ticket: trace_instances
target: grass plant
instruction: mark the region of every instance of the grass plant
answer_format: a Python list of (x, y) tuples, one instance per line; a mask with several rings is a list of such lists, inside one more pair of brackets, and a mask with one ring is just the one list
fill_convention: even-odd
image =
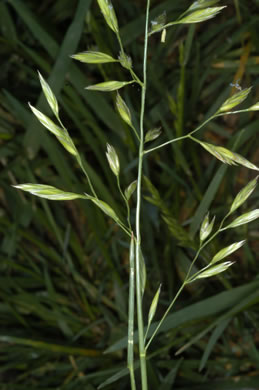
[[(106, 155), (114, 180), (108, 176), (113, 188), (107, 190), (98, 179), (98, 175), (80, 153), (79, 143), (73, 141), (60, 118), (57, 100), (48, 82), (39, 74), (43, 92), (56, 119), (55, 123), (39, 109), (31, 105), (32, 112), (48, 130), (53, 133), (75, 161), (75, 166), (81, 167), (85, 176), (84, 185), (78, 183), (66, 161), (58, 163), (57, 168), (64, 180), (58, 180), (68, 191), (44, 184), (23, 184), (14, 186), (42, 198), (45, 213), (39, 213), (38, 219), (54, 231), (64, 254), (62, 263), (59, 256), (34, 236), (25, 237), (29, 242), (42, 246), (42, 250), (54, 261), (55, 283), (51, 280), (48, 269), (43, 270), (49, 297), (45, 303), (44, 295), (41, 302), (21, 291), (25, 311), (38, 311), (51, 326), (58, 321), (65, 336), (71, 339), (71, 335), (80, 334), (84, 321), (69, 309), (71, 302), (55, 292), (60, 280), (62, 289), (62, 273), (64, 268), (69, 282), (70, 276), (79, 284), (78, 291), (73, 291), (74, 296), (80, 301), (89, 317), (95, 319), (94, 307), (85, 299), (85, 290), (93, 297), (98, 297), (99, 292), (83, 278), (78, 272), (57, 227), (50, 208), (44, 199), (65, 200), (82, 199), (97, 206), (105, 215), (98, 214), (103, 233), (107, 226), (106, 217), (121, 229), (122, 234), (116, 237), (121, 240), (126, 235), (128, 241), (130, 265), (129, 294), (129, 314), (123, 313), (123, 304), (118, 304), (121, 292), (120, 274), (116, 272), (108, 250), (100, 240), (100, 252), (106, 257), (114, 272), (117, 289), (118, 315), (128, 317), (128, 369), (123, 368), (118, 374), (114, 368), (101, 373), (106, 380), (103, 385), (98, 381), (98, 386), (114, 386), (113, 382), (130, 373), (131, 389), (139, 388), (139, 380), (135, 378), (135, 370), (140, 367), (142, 389), (154, 388), (156, 382), (150, 358), (164, 352), (158, 349), (149, 356), (145, 354), (155, 336), (171, 328), (170, 321), (177, 321), (177, 312), (170, 317), (169, 312), (184, 288), (192, 288), (193, 283), (215, 275), (227, 289), (229, 280), (221, 279), (221, 273), (234, 264), (226, 258), (245, 244), (244, 238), (224, 247), (211, 247), (212, 241), (217, 241), (221, 233), (245, 225), (259, 217), (258, 209), (242, 213), (236, 218), (232, 216), (254, 192), (257, 179), (252, 179), (235, 195), (219, 224), (207, 212), (225, 171), (221, 169), (214, 177), (205, 195), (206, 202), (202, 199), (192, 220), (189, 235), (172, 215), (151, 182), (145, 177), (144, 184), (150, 195), (147, 199), (159, 209), (172, 234), (184, 249), (179, 257), (186, 258), (186, 247), (193, 256), (180, 285), (158, 323), (152, 323), (159, 306), (162, 289), (158, 287), (148, 311), (144, 309), (144, 292), (147, 293), (145, 260), (146, 244), (142, 236), (145, 225), (143, 219), (143, 172), (152, 154), (158, 155), (161, 148), (172, 147), (191, 141), (196, 144), (194, 150), (201, 147), (226, 165), (239, 165), (252, 170), (258, 170), (257, 166), (228, 147), (217, 146), (205, 139), (204, 128), (217, 118), (228, 117), (241, 112), (247, 114), (259, 109), (258, 104), (251, 104), (248, 108), (232, 111), (236, 106), (249, 98), (250, 88), (235, 91), (234, 95), (221, 101), (203, 122), (188, 132), (184, 131), (181, 111), (171, 97), (171, 108), (176, 117), (175, 126), (177, 130), (173, 138), (160, 143), (161, 132), (159, 128), (150, 126), (145, 117), (146, 100), (148, 95), (147, 71), (148, 63), (148, 43), (152, 35), (161, 33), (162, 47), (167, 38), (165, 32), (172, 25), (202, 22), (216, 15), (224, 7), (213, 7), (218, 1), (204, 1), (196, 2), (174, 22), (166, 22), (163, 15), (152, 21), (150, 31), (149, 0), (147, 3), (142, 77), (132, 66), (132, 62), (126, 53), (114, 9), (110, 3), (99, 0), (99, 6), (108, 25), (117, 38), (120, 51), (118, 58), (102, 52), (90, 51), (73, 55), (74, 59), (87, 63), (119, 63), (123, 72), (128, 71), (127, 81), (105, 81), (88, 87), (88, 91), (112, 91), (122, 89), (116, 98), (116, 110), (132, 132), (132, 149), (138, 145), (137, 170), (139, 175), (130, 182), (122, 178), (123, 157), (107, 138)], [(177, 342), (179, 353), (185, 350), (213, 330), (212, 337), (202, 357), (200, 368), (204, 367), (218, 338), (226, 328), (234, 315), (257, 300), (257, 281), (232, 294), (230, 290), (225, 292), (226, 312), (203, 328), (197, 327), (195, 336), (189, 340), (184, 336)], [(57, 353), (67, 353), (74, 371), (70, 375), (79, 377), (70, 388), (78, 386), (82, 372), (91, 361), (92, 356), (103, 361), (98, 350), (61, 346), (10, 336), (1, 341), (48, 350), (54, 348)], [(142, 90), (140, 108), (133, 113), (122, 96), (127, 87), (135, 84)], [(162, 369), (169, 370), (168, 375), (160, 385), (164, 389), (168, 383), (172, 384), (178, 370), (184, 363), (180, 359), (172, 368), (161, 361)], [(207, 315), (216, 315), (222, 311), (222, 307), (217, 309), (212, 302), (201, 302), (201, 311)], [(84, 256), (84, 248), (76, 244), (77, 237), (67, 227), (67, 235), (72, 237), (74, 250), (79, 263)], [(31, 264), (33, 271), (23, 267), (23, 273), (34, 273), (32, 289), (41, 283), (39, 266)], [(134, 360), (134, 327), (135, 311), (137, 315), (137, 328), (139, 361)], [(179, 166), (188, 173), (188, 167), (180, 147), (172, 150), (179, 156)], [(184, 61), (181, 60), (181, 78), (178, 90), (180, 103), (184, 79)], [(151, 116), (160, 120), (164, 131), (170, 132), (158, 109)], [(194, 307), (184, 316), (195, 322), (200, 318)], [(123, 340), (110, 347), (109, 352), (115, 352), (126, 345)], [(102, 300), (106, 307), (115, 309), (113, 301), (103, 295)], [(74, 353), (89, 358), (76, 363), (72, 360)], [(98, 159), (105, 165), (104, 153), (98, 153), (97, 147), (93, 144)], [(26, 167), (33, 183), (35, 179), (31, 167)], [(92, 99), (92, 107), (102, 102), (95, 94), (96, 100)], [(59, 299), (64, 306), (63, 314), (57, 307)], [(187, 366), (184, 370), (187, 378), (193, 370)], [(231, 148), (235, 150), (241, 140), (237, 138)], [(136, 213), (133, 209), (134, 190), (136, 194)], [(15, 311), (15, 316), (24, 324), (24, 319)], [(53, 148), (52, 156), (53, 162), (58, 159)], [(95, 212), (90, 219), (94, 229)], [(198, 259), (204, 263), (201, 268), (196, 265)], [(91, 207), (85, 209), (87, 215), (91, 216)], [(139, 125), (136, 124), (136, 115), (139, 110)], [(46, 303), (51, 307), (50, 313), (44, 307)], [(87, 381), (94, 380), (94, 374), (87, 377)], [(199, 239), (194, 238), (200, 226)], [(172, 334), (171, 343), (175, 346), (175, 338)], [(147, 147), (148, 142), (154, 142), (154, 146)], [(113, 201), (121, 197), (119, 205)], [(102, 116), (106, 112), (104, 102)], [(61, 388), (67, 388), (65, 380)], [(121, 180), (127, 187), (122, 188)], [(33, 210), (29, 212), (32, 220)], [(158, 158), (159, 165), (164, 163)], [(115, 118), (112, 126), (118, 122)], [(52, 145), (50, 140), (46, 148)], [(136, 293), (136, 311), (134, 306)], [(69, 376), (66, 383), (71, 383)], [(67, 111), (71, 114), (71, 106)], [(22, 248), (23, 256), (26, 249)], [(55, 312), (59, 317), (56, 321)], [(111, 118), (117, 117), (112, 113)]]

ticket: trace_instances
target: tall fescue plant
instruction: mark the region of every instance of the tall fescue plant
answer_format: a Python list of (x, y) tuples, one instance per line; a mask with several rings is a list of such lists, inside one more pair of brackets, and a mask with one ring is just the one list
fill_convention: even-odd
[[(224, 102), (214, 114), (204, 122), (187, 134), (170, 140), (152, 148), (148, 148), (147, 144), (160, 137), (161, 129), (155, 128), (147, 131), (144, 125), (147, 90), (147, 71), (148, 45), (150, 37), (154, 34), (161, 34), (161, 45), (166, 39), (166, 32), (169, 27), (181, 24), (189, 24), (202, 22), (214, 17), (226, 7), (224, 6), (215, 6), (220, 0), (197, 0), (175, 21), (167, 22), (165, 13), (153, 20), (149, 21), (150, 0), (146, 1), (146, 11), (143, 62), (143, 72), (142, 76), (135, 74), (131, 57), (125, 52), (115, 11), (109, 0), (96, 0), (108, 26), (114, 33), (119, 44), (120, 50), (117, 59), (106, 53), (95, 51), (87, 51), (72, 55), (73, 59), (89, 64), (117, 63), (129, 72), (129, 80), (110, 80), (86, 87), (88, 90), (104, 92), (117, 91), (116, 104), (118, 113), (134, 133), (139, 146), (138, 151), (138, 166), (136, 180), (128, 184), (128, 188), (122, 189), (120, 181), (120, 163), (118, 155), (113, 145), (107, 144), (106, 156), (111, 170), (114, 174), (118, 191), (125, 205), (126, 216), (124, 221), (118, 216), (110, 205), (103, 201), (95, 189), (85, 168), (79, 152), (62, 121), (59, 114), (59, 108), (57, 100), (50, 87), (39, 72), (39, 77), (42, 89), (55, 118), (55, 122), (30, 104), (30, 108), (43, 126), (56, 136), (59, 141), (77, 162), (85, 175), (89, 185), (89, 191), (81, 194), (61, 190), (52, 186), (40, 184), (23, 184), (14, 186), (39, 197), (54, 200), (62, 200), (83, 199), (91, 202), (118, 225), (129, 238), (129, 294), (128, 317), (128, 353), (127, 362), (130, 378), (131, 389), (136, 390), (135, 372), (136, 364), (134, 357), (134, 325), (135, 311), (137, 315), (138, 345), (141, 378), (141, 390), (148, 390), (148, 378), (146, 364), (147, 351), (167, 315), (185, 286), (197, 280), (212, 277), (226, 270), (234, 264), (228, 257), (244, 245), (245, 240), (232, 243), (215, 254), (206, 266), (193, 273), (193, 267), (205, 247), (217, 236), (228, 229), (232, 229), (250, 222), (259, 217), (259, 208), (233, 218), (232, 216), (254, 191), (257, 183), (257, 177), (248, 183), (236, 196), (230, 208), (222, 220), (215, 226), (215, 217), (211, 217), (208, 211), (201, 225), (199, 235), (199, 246), (186, 275), (178, 291), (153, 332), (149, 333), (150, 326), (154, 318), (159, 301), (161, 286), (157, 290), (151, 304), (147, 320), (143, 314), (143, 302), (146, 280), (146, 267), (142, 249), (145, 245), (141, 238), (141, 221), (143, 166), (143, 159), (151, 153), (178, 141), (188, 139), (193, 141), (223, 163), (231, 165), (240, 165), (258, 172), (259, 168), (240, 155), (222, 147), (205, 142), (195, 137), (195, 134), (209, 122), (221, 116), (230, 115), (238, 113), (259, 110), (259, 103), (246, 109), (233, 111), (234, 108), (245, 100), (250, 92), (251, 88), (240, 90)], [(134, 126), (130, 110), (119, 91), (131, 84), (137, 84), (141, 90), (139, 126)], [(136, 190), (136, 202), (135, 223), (132, 222), (132, 205), (129, 201)]]

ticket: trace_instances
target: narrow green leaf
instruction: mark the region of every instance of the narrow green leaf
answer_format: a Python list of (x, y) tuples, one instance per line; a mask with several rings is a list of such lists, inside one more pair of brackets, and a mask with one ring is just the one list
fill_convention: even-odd
[(12, 186), (14, 187), (30, 193), (36, 196), (44, 198), (51, 200), (71, 200), (79, 198), (83, 199), (87, 199), (87, 197), (83, 195), (69, 192), (65, 192), (52, 186), (40, 184), (25, 183), (27, 184), (23, 184)]
[(256, 177), (256, 178), (251, 181), (238, 193), (233, 202), (231, 206), (229, 214), (233, 213), (236, 209), (240, 207), (248, 198), (252, 193), (256, 187), (258, 178), (259, 176)]
[(101, 355), (99, 350), (88, 349), (76, 347), (74, 347), (67, 345), (54, 344), (50, 342), (47, 342), (39, 340), (31, 339), (27, 338), (15, 337), (8, 335), (0, 334), (0, 340), (1, 344), (4, 343), (9, 343), (13, 346), (18, 345), (22, 345), (27, 346), (36, 350), (44, 350), (50, 353), (56, 353), (61, 354), (64, 356), (69, 355), (67, 356), (76, 355), (87, 357), (96, 357)]
[(42, 76), (38, 70), (38, 73), (42, 89), (50, 107), (55, 116), (58, 118), (59, 114), (59, 109), (57, 100), (49, 85), (48, 84)]
[(131, 115), (130, 111), (125, 102), (122, 98), (119, 93), (117, 93), (116, 102), (116, 106), (119, 113), (122, 119), (130, 126), (132, 126)]
[(114, 81), (106, 81), (108, 82), (104, 82), (93, 85), (86, 87), (86, 89), (90, 90), (106, 92), (117, 90), (127, 85), (132, 83), (133, 81), (128, 82)]
[(239, 248), (243, 246), (246, 240), (242, 240), (242, 241), (234, 243), (226, 247), (221, 250), (215, 255), (210, 263), (210, 265), (211, 265), (222, 260), (224, 258), (228, 256), (232, 253), (239, 249)]
[(157, 307), (161, 290), (161, 283), (153, 299), (149, 310), (148, 319), (148, 325), (149, 327), (153, 319), (156, 312)]
[(104, 63), (117, 62), (119, 61), (115, 59), (111, 56), (105, 53), (94, 51), (87, 51), (85, 52), (81, 52), (74, 55), (71, 55), (71, 59), (72, 58), (81, 62), (86, 63), (95, 64), (100, 63)]
[(136, 189), (137, 185), (137, 180), (134, 180), (126, 189), (124, 193), (127, 200), (129, 201), (129, 200)]
[(228, 318), (223, 318), (216, 327), (212, 333), (208, 341), (204, 350), (204, 352), (200, 362), (199, 371), (201, 371), (206, 365), (208, 359), (212, 351), (218, 340), (223, 333), (225, 329), (228, 325), (232, 319), (232, 317)]
[(197, 275), (192, 281), (196, 280), (197, 279), (206, 278), (214, 276), (228, 269), (228, 268), (234, 263), (229, 261), (209, 268)]
[(179, 369), (182, 364), (184, 359), (183, 358), (179, 358), (181, 359), (176, 360), (176, 362), (165, 377), (162, 380), (161, 384), (158, 389), (159, 390), (172, 390), (174, 386), (173, 386), (175, 382)]
[(111, 169), (115, 175), (116, 176), (118, 176), (120, 171), (120, 165), (118, 156), (114, 147), (107, 143), (107, 151), (106, 153), (107, 159), (109, 163)]
[(259, 218), (259, 209), (255, 209), (255, 210), (243, 214), (237, 218), (231, 223), (226, 227), (225, 226), (224, 230), (230, 228), (234, 228), (242, 225), (251, 222), (256, 219)]
[(208, 212), (203, 221), (200, 230), (200, 240), (203, 241), (209, 236), (213, 228), (215, 220), (215, 215), (211, 222), (209, 222), (209, 212)]
[(241, 103), (246, 99), (252, 88), (252, 87), (241, 90), (241, 91), (238, 92), (225, 101), (218, 111), (218, 113), (221, 113), (229, 111), (233, 108)]
[(190, 233), (191, 237), (195, 237), (194, 236), (198, 230), (203, 219), (206, 214), (208, 209), (210, 208), (213, 201), (214, 200), (219, 187), (224, 177), (227, 167), (226, 165), (220, 165), (220, 166), (210, 182), (204, 194), (203, 198), (196, 211), (192, 219), (192, 221), (190, 227)]
[(123, 368), (115, 374), (110, 377), (100, 384), (97, 388), (97, 390), (100, 390), (113, 383), (116, 382), (123, 377), (127, 375), (128, 375), (128, 368)]
[(218, 159), (221, 161), (226, 164), (232, 165), (236, 165), (238, 164), (253, 170), (259, 170), (259, 168), (240, 155), (222, 147), (203, 142), (199, 142), (207, 151), (213, 155)]
[(145, 143), (148, 142), (152, 141), (159, 137), (161, 133), (161, 127), (157, 128), (155, 128), (151, 130), (148, 131), (145, 136)]
[(104, 17), (106, 22), (111, 29), (116, 33), (120, 32), (119, 31), (117, 19), (114, 9), (110, 1), (108, 0), (97, 0), (98, 3), (102, 13)]
[(52, 133), (57, 137), (60, 142), (68, 152), (75, 156), (79, 154), (78, 153), (74, 144), (67, 131), (64, 129), (58, 126), (49, 118), (44, 114), (34, 107), (29, 103), (29, 105), (34, 114), (43, 126), (45, 127)]
[[(216, 16), (220, 11), (226, 7), (227, 6), (223, 6), (219, 7), (214, 7), (203, 9), (197, 10), (186, 16), (185, 16), (177, 21), (177, 23), (182, 24), (197, 23), (205, 21), (210, 19)], [(167, 26), (175, 24), (175, 22), (173, 22), (166, 25)]]

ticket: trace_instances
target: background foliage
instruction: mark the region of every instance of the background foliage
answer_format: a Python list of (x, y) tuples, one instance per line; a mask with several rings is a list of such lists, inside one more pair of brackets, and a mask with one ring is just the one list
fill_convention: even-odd
[[(50, 114), (41, 92), (36, 69), (40, 71), (48, 81), (59, 100), (62, 118), (82, 155), (98, 193), (122, 216), (124, 209), (105, 155), (106, 141), (115, 146), (121, 160), (123, 188), (136, 178), (136, 146), (133, 135), (114, 110), (116, 94), (101, 94), (83, 89), (88, 85), (108, 79), (124, 80), (127, 75), (119, 65), (89, 66), (72, 62), (70, 55), (88, 49), (96, 49), (117, 56), (118, 48), (113, 36), (105, 24), (95, 1), (87, 0), (46, 0), (40, 4), (34, 1), (9, 0), (0, 2), (0, 54), (1, 58), (0, 125), (0, 257), (0, 322), (0, 376), (3, 390), (44, 389), (93, 389), (124, 368), (127, 322), (128, 241), (112, 222), (86, 201), (48, 202), (14, 190), (10, 185), (27, 182), (47, 183), (72, 192), (88, 190), (86, 182), (76, 164), (54, 138), (49, 135), (33, 117), (28, 106), (28, 100), (46, 114)], [(222, 247), (246, 237), (248, 243), (231, 258), (237, 262), (225, 275), (188, 286), (150, 349), (148, 372), (151, 389), (197, 389), (255, 389), (259, 381), (259, 324), (258, 233), (255, 222), (229, 231), (211, 244), (201, 261), (201, 265)], [(227, 8), (216, 18), (199, 25), (177, 27), (168, 30), (166, 42), (161, 44), (157, 35), (150, 40), (146, 129), (161, 126), (163, 132), (159, 143), (188, 132), (213, 113), (236, 88), (230, 83), (253, 88), (245, 107), (259, 100), (259, 1), (226, 0)], [(197, 244), (197, 232), (207, 209), (218, 219), (225, 214), (236, 193), (255, 175), (251, 171), (222, 165), (192, 142), (174, 144), (147, 156), (145, 162), (145, 200), (143, 210), (143, 231), (144, 253), (148, 268), (147, 302), (151, 300), (161, 281), (162, 285), (161, 300), (157, 316), (161, 315), (180, 283)], [(198, 133), (204, 140), (236, 150), (258, 166), (258, 113), (248, 113), (241, 116), (221, 117)], [(113, 0), (127, 51), (133, 58), (135, 72), (141, 76), (145, 0), (123, 1)], [(166, 10), (169, 21), (173, 20), (189, 5), (189, 1), (153, 1), (152, 19)], [(123, 89), (123, 96), (131, 110), (134, 122), (138, 120), (140, 92), (135, 85)], [(122, 370), (119, 382), (108, 384), (108, 388), (128, 389), (128, 376)], [(259, 205), (257, 189), (243, 207), (243, 213)], [(184, 351), (175, 357), (175, 352), (182, 347)]]

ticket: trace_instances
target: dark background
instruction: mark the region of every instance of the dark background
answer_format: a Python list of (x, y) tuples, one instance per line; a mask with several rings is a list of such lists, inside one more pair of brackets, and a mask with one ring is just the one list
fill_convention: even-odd
[[(31, 0), (0, 1), (0, 51), (1, 61), (0, 84), (0, 323), (0, 380), (2, 390), (93, 389), (125, 367), (126, 353), (124, 340), (108, 354), (102, 353), (127, 335), (128, 238), (106, 217), (91, 204), (82, 201), (50, 202), (15, 190), (11, 185), (28, 182), (48, 184), (72, 192), (86, 192), (90, 189), (76, 162), (33, 116), (28, 106), (28, 101), (47, 115), (51, 115), (40, 88), (37, 70), (46, 78), (59, 101), (61, 117), (82, 156), (99, 196), (113, 207), (119, 215), (124, 215), (124, 207), (105, 156), (107, 141), (115, 147), (120, 158), (122, 187), (126, 188), (136, 177), (137, 145), (133, 133), (121, 120), (115, 109), (116, 93), (98, 93), (84, 90), (85, 86), (107, 80), (127, 80), (129, 76), (118, 64), (88, 65), (74, 61), (68, 56), (84, 50), (99, 50), (117, 57), (119, 49), (114, 35), (104, 22), (96, 1), (80, 0), (45, 0), (41, 3)], [(258, 327), (259, 323), (258, 302), (258, 225), (257, 221), (236, 229), (230, 229), (213, 241), (196, 265), (198, 269), (221, 248), (243, 239), (247, 240), (245, 246), (230, 257), (236, 263), (226, 273), (193, 284), (186, 288), (149, 350), (148, 375), (151, 389), (221, 389), (258, 389), (259, 378)], [(148, 86), (145, 130), (162, 126), (162, 136), (149, 147), (189, 132), (214, 113), (235, 90), (230, 84), (237, 80), (242, 88), (254, 86), (242, 109), (259, 101), (259, 4), (257, 0), (220, 1), (228, 6), (217, 18), (195, 25), (186, 25), (168, 29), (165, 43), (161, 44), (159, 34), (151, 36), (148, 59)], [(256, 173), (243, 167), (224, 165), (189, 140), (166, 147), (145, 158), (144, 171), (149, 181), (145, 182), (142, 219), (143, 247), (147, 268), (147, 283), (144, 300), (146, 314), (158, 286), (162, 283), (161, 298), (155, 320), (161, 317), (181, 283), (197, 247), (200, 225), (207, 211), (216, 216), (216, 225), (227, 212), (236, 194)], [(239, 115), (224, 116), (210, 123), (197, 133), (197, 137), (207, 142), (234, 150), (258, 166), (259, 162), (258, 145), (259, 118), (256, 111)], [(125, 51), (132, 57), (135, 71), (141, 78), (142, 63), (145, 1), (114, 1)], [(188, 1), (153, 1), (151, 19), (166, 11), (168, 21), (174, 20), (192, 3)], [(140, 107), (140, 90), (132, 84), (121, 91), (137, 126)], [(258, 188), (237, 212), (236, 216), (259, 207)], [(129, 389), (129, 377), (123, 374), (119, 381), (108, 385), (107, 389)], [(183, 353), (175, 357), (175, 352), (190, 342)], [(134, 220), (135, 197), (130, 203)]]

